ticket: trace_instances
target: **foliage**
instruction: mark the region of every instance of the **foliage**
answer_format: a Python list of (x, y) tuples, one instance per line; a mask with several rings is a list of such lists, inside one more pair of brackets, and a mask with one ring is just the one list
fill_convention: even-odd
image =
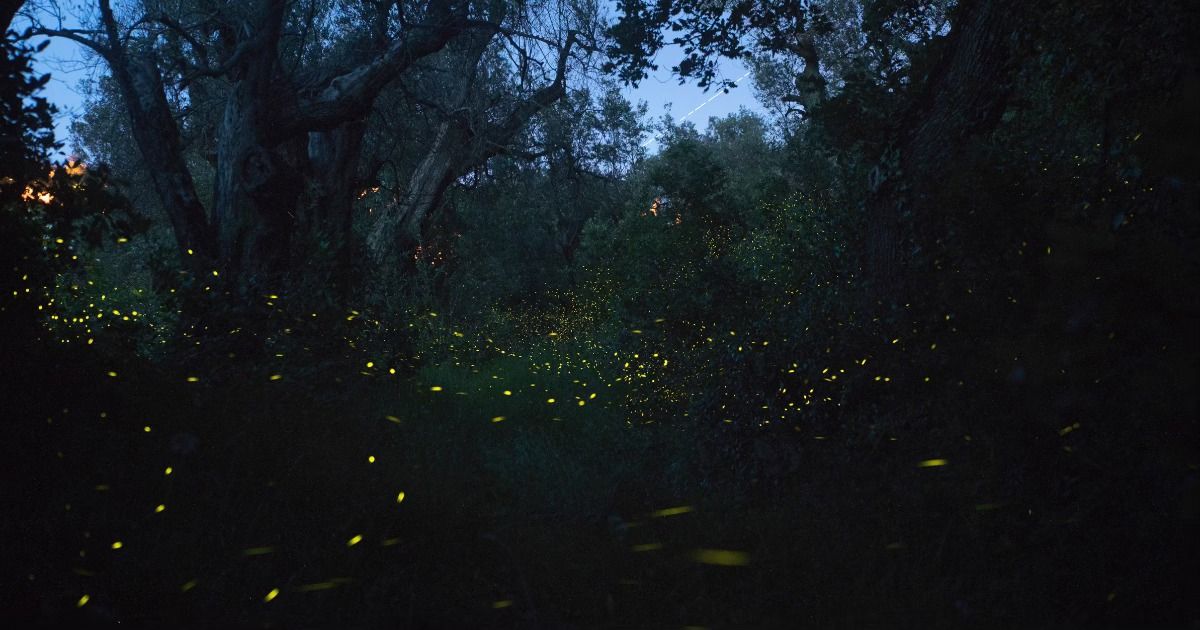
[[(572, 90), (529, 120), (504, 151), (464, 170), (422, 226), (424, 238), (395, 268), (355, 255), (353, 270), (377, 281), (345, 296), (303, 270), (231, 307), (238, 290), (218, 270), (181, 275), (170, 263), (164, 218), (151, 213), (145, 236), (101, 167), (31, 167), (24, 238), (11, 240), (41, 271), (28, 303), (48, 341), (28, 344), (31, 361), (6, 363), (4, 381), (18, 386), (9, 459), (22, 469), (8, 540), (19, 540), (13, 564), (30, 576), (14, 593), (30, 621), (262, 624), (401, 624), (420, 627), (793, 627), (798, 619), (829, 626), (1184, 626), (1200, 618), (1194, 598), (1198, 518), (1196, 397), (1200, 175), (1196, 169), (1194, 8), (1121, 2), (986, 5), (980, 2), (780, 3), (620, 2), (613, 63), (634, 79), (672, 26), (695, 45), (679, 74), (701, 78), (715, 54), (751, 55), (777, 75), (763, 93), (781, 103), (819, 55), (825, 96), (788, 120), (744, 112), (698, 127), (661, 122), (661, 150), (644, 153), (645, 113), (610, 86)], [(944, 141), (949, 157), (926, 180), (888, 161), (922, 119), (954, 42), (954, 27), (982, 6), (1006, 8), (1013, 52), (994, 119)], [(453, 100), (446, 69), (471, 60), (457, 49), (414, 70), (367, 122), (366, 145), (389, 158), (355, 200), (354, 242), (367, 238), (370, 215), (402, 199), (446, 116), (431, 97)], [(882, 288), (870, 267), (868, 240), (881, 172), (923, 212), (907, 212), (903, 275)], [(520, 69), (487, 54), (468, 100), (498, 98)], [(81, 133), (108, 142), (120, 127), (102, 90)], [(788, 51), (785, 30), (809, 38)]]

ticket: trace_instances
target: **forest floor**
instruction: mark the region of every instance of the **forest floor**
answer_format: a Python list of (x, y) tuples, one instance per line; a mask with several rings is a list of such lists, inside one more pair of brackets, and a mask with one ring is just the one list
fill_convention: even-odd
[[(864, 444), (834, 435), (750, 443), (733, 462), (710, 456), (697, 426), (681, 422), (628, 424), (605, 390), (574, 374), (494, 373), (450, 365), (400, 379), (369, 368), (318, 384), (269, 375), (212, 384), (143, 364), (113, 365), (100, 354), (74, 351), (4, 375), (6, 384), (25, 394), (8, 416), (20, 420), (8, 458), (17, 465), (7, 540), (20, 574), (6, 606), (28, 621), (284, 627), (312, 625), (535, 628), (617, 627), (978, 626), (982, 627), (1171, 625), (1200, 618), (1185, 596), (1189, 558), (1196, 558), (1193, 505), (1156, 505), (1163, 493), (1148, 493), (1127, 475), (1077, 463), (1041, 466), (1046, 477), (1012, 480), (1004, 469), (1017, 454), (985, 435), (963, 440), (952, 426)], [(1032, 460), (1063, 451), (1057, 444), (1022, 454)]]

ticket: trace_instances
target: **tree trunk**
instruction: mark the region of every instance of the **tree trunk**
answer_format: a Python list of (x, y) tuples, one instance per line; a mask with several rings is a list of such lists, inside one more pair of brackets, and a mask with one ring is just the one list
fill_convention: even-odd
[(235, 283), (246, 285), (257, 284), (286, 269), (300, 188), (293, 161), (287, 154), (293, 143), (276, 144), (269, 141), (268, 132), (272, 117), (268, 105), (272, 100), (262, 91), (270, 84), (248, 78), (236, 83), (227, 99), (218, 135), (213, 219), (217, 229), (221, 265)]
[[(202, 50), (184, 83), (199, 76), (219, 76), (229, 79), (229, 90), (217, 132), (212, 220), (199, 200), (185, 158), (179, 128), (171, 110), (156, 59), (154, 38), (143, 39), (139, 48), (131, 50), (131, 35), (122, 33), (109, 0), (98, 0), (102, 36), (93, 40), (87, 31), (42, 28), (42, 34), (66, 37), (93, 49), (108, 62), (129, 111), (134, 138), (150, 171), (154, 186), (170, 220), (183, 261), (196, 272), (219, 271), (244, 297), (287, 270), (307, 183), (314, 183), (314, 207), (339, 248), (347, 246), (358, 159), (361, 148), (364, 121), (383, 87), (418, 61), (441, 50), (467, 27), (467, 5), (457, 0), (428, 0), (422, 24), (413, 24), (374, 57), (321, 83), (316, 89), (299, 90), (279, 67), (279, 44), (289, 4), (288, 0), (261, 0), (247, 4), (246, 16), (236, 26), (221, 30), (222, 60), (212, 60)], [(179, 32), (184, 27), (147, 15), (143, 20), (162, 22)], [(8, 3), (0, 5), (0, 18), (9, 15)], [(303, 181), (317, 171), (316, 181)]]
[(178, 250), (185, 265), (197, 269), (211, 264), (216, 257), (215, 241), (205, 210), (196, 193), (194, 182), (184, 160), (179, 130), (166, 99), (158, 69), (150, 59), (132, 60), (125, 58), (113, 64), (113, 74), (127, 104), (133, 134), (147, 165), (156, 192), (171, 223)]
[(372, 228), (368, 241), (372, 252), (377, 260), (383, 260), (394, 253), (405, 257), (422, 241), (422, 228), (426, 219), (440, 204), (446, 191), (458, 176), (461, 168), (459, 156), (471, 139), (465, 124), (459, 121), (446, 121), (441, 123), (427, 153), (410, 177), (408, 187), (401, 202), (385, 209)]
[(134, 59), (119, 34), (117, 24), (109, 0), (100, 0), (99, 9), (106, 45), (94, 40), (71, 37), (95, 51), (108, 62), (129, 114), (132, 132), (149, 170), (155, 190), (171, 223), (178, 250), (185, 267), (199, 273), (216, 259), (216, 242), (205, 210), (196, 193), (195, 185), (183, 155), (181, 135), (167, 100), (162, 78), (153, 56), (147, 54)]
[[(472, 127), (472, 121), (456, 115), (442, 122), (426, 155), (410, 177), (409, 186), (401, 203), (384, 210), (373, 228), (367, 243), (376, 261), (385, 260), (394, 249), (404, 257), (421, 241), (422, 227), (427, 217), (441, 202), (447, 189), (459, 177), (497, 155), (510, 150), (509, 146), (535, 115), (551, 106), (566, 94), (566, 71), (571, 52), (579, 35), (572, 30), (560, 48), (554, 78), (527, 98), (518, 101), (500, 122), (478, 130)], [(466, 103), (469, 82), (462, 86), (464, 90), (458, 102)]]
[(307, 155), (309, 179), (313, 182), (311, 197), (303, 202), (304, 218), (301, 233), (320, 251), (326, 253), (326, 258), (317, 261), (317, 265), (328, 265), (326, 269), (314, 269), (318, 273), (325, 272), (329, 274), (340, 299), (344, 301), (348, 298), (352, 263), (353, 240), (352, 235), (353, 209), (365, 183), (359, 170), (360, 156), (367, 123), (361, 120), (348, 123), (330, 131), (309, 133)]
[(904, 285), (912, 257), (934, 245), (937, 219), (931, 200), (941, 173), (952, 165), (954, 157), (969, 137), (994, 128), (1003, 112), (1012, 75), (1013, 43), (1019, 27), (1014, 0), (980, 0), (960, 5), (959, 16), (939, 65), (933, 70), (920, 95), (903, 116), (899, 138), (891, 144), (872, 175), (872, 191), (866, 204), (867, 228), (867, 271), (882, 292), (895, 294)]

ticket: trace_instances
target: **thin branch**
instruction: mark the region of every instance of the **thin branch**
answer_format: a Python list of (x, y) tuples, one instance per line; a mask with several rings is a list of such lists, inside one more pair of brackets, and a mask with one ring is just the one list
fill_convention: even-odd
[(28, 36), (35, 36), (58, 37), (74, 41), (94, 51), (106, 60), (110, 60), (113, 52), (111, 49), (96, 41), (84, 36), (86, 34), (104, 34), (100, 31), (81, 29), (51, 29), (41, 27), (28, 30)]
[(561, 48), (557, 62), (555, 76), (551, 83), (538, 90), (529, 98), (518, 104), (486, 142), (489, 146), (484, 151), (484, 159), (506, 151), (505, 147), (529, 119), (561, 98), (565, 95), (567, 67), (573, 47), (578, 43), (578, 32), (571, 30)]
[(162, 24), (185, 40), (192, 47), (193, 51), (201, 60), (203, 66), (207, 66), (207, 50), (205, 46), (199, 42), (185, 26), (173, 18), (164, 14), (151, 18), (151, 20)]

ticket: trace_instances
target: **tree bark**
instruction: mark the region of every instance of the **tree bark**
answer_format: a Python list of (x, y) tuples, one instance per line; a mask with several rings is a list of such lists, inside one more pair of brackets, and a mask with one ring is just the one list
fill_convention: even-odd
[(429, 149), (410, 177), (408, 187), (400, 204), (388, 210), (392, 216), (380, 218), (375, 224), (369, 238), (369, 245), (377, 259), (383, 259), (391, 250), (406, 256), (422, 239), (422, 227), (426, 219), (440, 204), (447, 190), (462, 171), (461, 156), (471, 139), (468, 124), (464, 121), (446, 121), (441, 123)]
[(369, 112), (377, 96), (391, 80), (411, 67), (417, 60), (440, 51), (465, 28), (465, 16), (461, 14), (460, 5), (452, 0), (433, 0), (428, 6), (426, 23), (410, 29), (406, 36), (394, 42), (380, 55), (368, 62), (334, 77), (317, 93), (282, 101), (279, 117), (271, 128), (273, 138), (277, 139), (311, 131), (332, 129), (347, 121), (363, 117)]
[[(469, 28), (492, 38), (500, 24), (469, 20), (468, 4), (460, 0), (426, 0), (421, 23), (406, 24), (400, 37), (390, 43), (377, 36), (380, 52), (365, 62), (333, 76), (310, 89), (299, 89), (279, 66), (278, 50), (289, 0), (257, 0), (243, 18), (220, 28), (220, 59), (210, 61), (200, 42), (188, 40), (198, 51), (182, 83), (204, 76), (227, 78), (229, 86), (217, 132), (212, 219), (199, 200), (184, 157), (183, 144), (154, 55), (155, 41), (146, 40), (137, 60), (128, 33), (120, 33), (109, 0), (98, 0), (103, 34), (97, 39), (87, 30), (39, 29), (43, 34), (66, 37), (96, 50), (109, 64), (129, 111), (135, 140), (151, 172), (155, 189), (170, 219), (183, 260), (197, 270), (218, 270), (234, 285), (244, 290), (262, 283), (289, 268), (298, 225), (314, 226), (340, 248), (339, 259), (348, 260), (351, 214), (359, 180), (356, 176), (366, 119), (384, 87), (423, 58), (436, 53)], [(443, 127), (413, 179), (402, 216), (403, 233), (415, 233), (461, 170), (502, 150), (480, 142), (471, 126), (456, 119)], [(534, 113), (562, 95), (567, 54), (575, 35), (570, 36), (554, 83), (519, 105), (493, 139), (506, 143)], [(188, 33), (166, 15), (155, 19), (182, 37)], [(380, 10), (381, 20), (386, 21), (389, 10)], [(466, 145), (483, 149), (463, 151)]]
[(392, 252), (406, 257), (421, 240), (426, 219), (439, 206), (446, 192), (455, 180), (499, 154), (505, 152), (519, 133), (535, 115), (551, 106), (566, 94), (566, 71), (571, 52), (576, 43), (577, 33), (571, 32), (560, 48), (554, 78), (527, 98), (519, 101), (502, 121), (484, 130), (476, 130), (465, 116), (452, 115), (440, 124), (431, 147), (410, 177), (407, 190), (399, 203), (384, 209), (371, 231), (367, 244), (375, 260), (384, 262)]
[(954, 157), (969, 137), (994, 128), (1003, 112), (1012, 75), (1015, 37), (1020, 30), (1016, 0), (979, 0), (959, 5), (959, 16), (939, 64), (933, 70), (920, 94), (901, 119), (900, 132), (872, 173), (871, 190), (866, 205), (867, 235), (867, 272), (884, 294), (902, 288), (912, 256), (931, 247), (937, 219), (930, 197), (936, 190), (939, 174), (951, 166)]
[(114, 51), (110, 65), (129, 112), (132, 132), (147, 165), (156, 192), (171, 223), (177, 247), (185, 266), (196, 268), (209, 265), (216, 257), (215, 243), (206, 212), (197, 195), (194, 182), (184, 160), (179, 130), (166, 99), (161, 77), (153, 61), (148, 58), (131, 60), (122, 49)]
[(332, 259), (319, 262), (334, 265), (329, 271), (338, 294), (343, 301), (348, 298), (353, 247), (352, 228), (354, 204), (366, 183), (360, 171), (361, 152), (367, 125), (365, 119), (347, 123), (333, 130), (309, 133), (307, 150), (308, 176), (313, 183), (311, 197), (303, 202), (303, 237), (322, 245)]

